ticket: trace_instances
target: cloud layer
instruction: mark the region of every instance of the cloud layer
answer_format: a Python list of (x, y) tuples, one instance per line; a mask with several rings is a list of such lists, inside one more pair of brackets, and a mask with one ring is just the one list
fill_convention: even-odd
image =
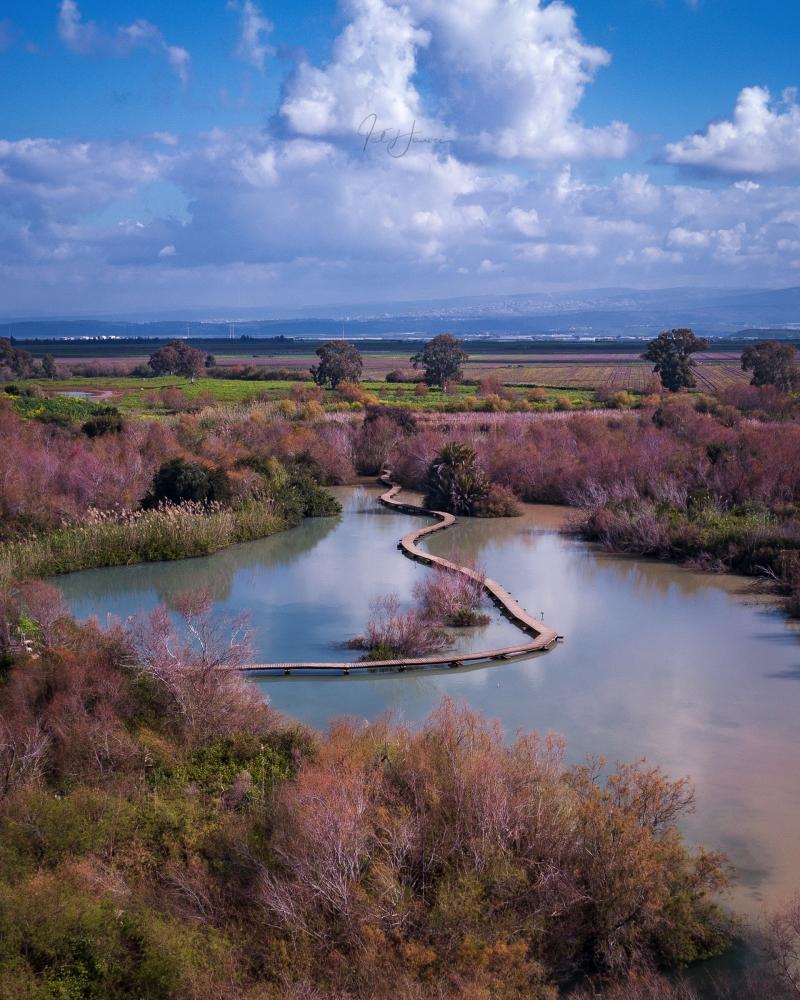
[[(791, 90), (778, 103), (760, 86), (741, 91), (732, 117), (665, 147), (661, 158), (677, 168), (638, 169), (618, 160), (632, 155), (634, 138), (624, 122), (586, 123), (580, 115), (584, 92), (611, 57), (581, 37), (572, 8), (563, 3), (466, 0), (454, 7), (435, 0), (346, 0), (344, 24), (325, 59), (300, 58), (285, 79), (272, 121), (179, 135), (165, 129), (122, 140), (91, 142), (49, 138), (0, 139), (0, 289), (8, 310), (41, 311), (42, 288), (52, 290), (52, 309), (83, 312), (157, 308), (298, 305), (604, 285), (800, 283), (800, 197), (790, 178), (800, 166), (800, 109)], [(187, 79), (190, 53), (167, 43), (160, 29), (144, 19), (109, 29), (83, 19), (75, 0), (62, 0), (57, 24), (62, 42), (75, 53), (123, 56), (144, 48), (164, 56), (181, 79)], [(237, 19), (237, 57), (257, 71), (273, 72), (272, 26), (254, 0), (230, 0), (227, 6)], [(386, 141), (364, 144), (358, 128), (369, 114)], [(389, 147), (392, 136), (414, 124), (415, 138)], [(685, 170), (716, 176), (693, 179)]]
[[(553, 167), (533, 179), (424, 148), (396, 160), (379, 151), (369, 156), (320, 139), (274, 137), (257, 130), (216, 132), (172, 147), (155, 140), (113, 144), (36, 140), (0, 144), (0, 217), (7, 218), (0, 257), (0, 281), (17, 283), (13, 294), (24, 299), (26, 279), (58, 285), (68, 301), (91, 285), (94, 302), (119, 300), (121, 284), (152, 302), (192, 288), (192, 302), (200, 306), (355, 301), (374, 298), (376, 289), (391, 298), (558, 286), (681, 284), (696, 281), (698, 274), (717, 283), (795, 282), (800, 274), (800, 204), (795, 187), (734, 183), (715, 189), (679, 184), (659, 185), (644, 173), (624, 173), (606, 182), (587, 183), (567, 167)], [(151, 217), (135, 207), (149, 189), (167, 184), (184, 193), (188, 211), (180, 218)], [(118, 217), (116, 223), (91, 221), (99, 214)]]

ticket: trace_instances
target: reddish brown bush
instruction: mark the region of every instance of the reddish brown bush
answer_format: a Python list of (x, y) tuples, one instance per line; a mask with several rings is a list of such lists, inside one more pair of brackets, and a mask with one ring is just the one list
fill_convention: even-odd
[(252, 659), (247, 622), (244, 617), (230, 619), (214, 617), (208, 592), (188, 592), (177, 599), (175, 607), (182, 627), (178, 630), (164, 607), (159, 607), (145, 619), (137, 619), (127, 630), (134, 652), (137, 666), (152, 678), (169, 700), (187, 741), (196, 743), (234, 734), (243, 729), (258, 732), (269, 728), (271, 717), (265, 702), (256, 689), (245, 680), (237, 668)]
[(350, 648), (366, 650), (370, 659), (391, 659), (426, 655), (440, 651), (451, 645), (453, 640), (442, 628), (440, 623), (431, 621), (417, 609), (402, 611), (398, 595), (390, 594), (375, 599), (371, 605), (370, 614), (364, 634), (356, 636), (347, 643)]
[(427, 575), (414, 587), (414, 595), (419, 604), (423, 616), (428, 620), (441, 625), (460, 626), (479, 624), (488, 621), (488, 617), (479, 612), (484, 599), (482, 580), (485, 574), (475, 569), (478, 579), (448, 569), (436, 569)]

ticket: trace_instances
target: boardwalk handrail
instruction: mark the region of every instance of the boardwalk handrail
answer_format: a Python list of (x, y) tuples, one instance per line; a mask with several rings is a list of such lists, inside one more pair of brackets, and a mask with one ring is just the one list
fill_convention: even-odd
[(348, 674), (355, 670), (394, 669), (402, 671), (408, 668), (441, 665), (455, 666), (487, 660), (498, 660), (549, 650), (559, 637), (551, 627), (525, 610), (514, 597), (497, 582), (480, 574), (475, 570), (429, 553), (417, 547), (418, 540), (436, 531), (449, 527), (457, 521), (454, 515), (395, 499), (403, 488), (391, 481), (390, 473), (386, 472), (380, 478), (380, 482), (389, 488), (378, 498), (384, 506), (415, 515), (423, 515), (437, 518), (436, 523), (408, 532), (397, 545), (409, 558), (422, 563), (462, 574), (480, 583), (494, 604), (499, 607), (508, 619), (522, 631), (535, 637), (529, 641), (515, 645), (467, 653), (457, 653), (378, 660), (361, 660), (350, 662), (305, 662), (252, 664), (237, 668), (246, 672), (259, 672), (303, 670), (318, 672), (340, 671)]

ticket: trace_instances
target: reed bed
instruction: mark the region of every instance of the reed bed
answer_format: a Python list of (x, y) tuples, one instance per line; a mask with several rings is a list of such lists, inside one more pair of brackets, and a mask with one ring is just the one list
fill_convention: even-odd
[(92, 511), (83, 523), (67, 526), (45, 535), (18, 540), (0, 545), (0, 584), (27, 578), (56, 575), (92, 568), (185, 558), (208, 555), (230, 545), (268, 536), (291, 526), (283, 511), (271, 500), (250, 500), (234, 508), (219, 505), (189, 502), (178, 505), (162, 505), (153, 510), (104, 512)]

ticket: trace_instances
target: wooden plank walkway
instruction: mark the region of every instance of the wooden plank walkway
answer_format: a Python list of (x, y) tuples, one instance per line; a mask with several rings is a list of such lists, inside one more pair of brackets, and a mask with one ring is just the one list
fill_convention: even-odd
[(552, 628), (523, 608), (515, 598), (496, 581), (483, 577), (474, 570), (429, 553), (419, 548), (417, 542), (422, 538), (436, 531), (450, 527), (456, 520), (454, 515), (403, 502), (397, 499), (402, 487), (392, 483), (387, 473), (379, 480), (389, 488), (379, 498), (383, 505), (405, 513), (429, 516), (437, 519), (435, 523), (408, 533), (398, 542), (398, 547), (410, 558), (425, 564), (439, 567), (460, 573), (480, 582), (490, 598), (506, 617), (522, 631), (533, 637), (530, 641), (510, 646), (467, 653), (455, 653), (375, 661), (263, 663), (245, 665), (236, 669), (252, 673), (290, 673), (295, 670), (314, 672), (339, 672), (347, 675), (354, 671), (393, 670), (437, 666), (456, 666), (484, 661), (501, 660), (549, 650), (560, 637)]

